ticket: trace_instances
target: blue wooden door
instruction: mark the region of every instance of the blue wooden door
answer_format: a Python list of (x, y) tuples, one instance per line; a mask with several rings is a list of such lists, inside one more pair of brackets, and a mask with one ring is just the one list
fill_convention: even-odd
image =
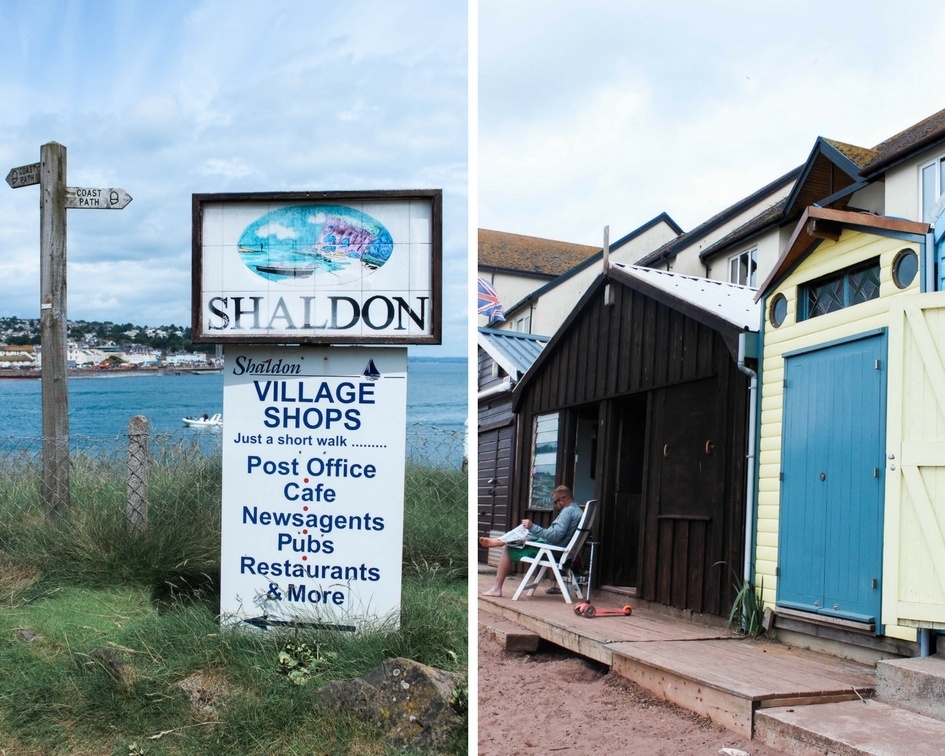
[(869, 335), (786, 357), (782, 441), (782, 479), (780, 514), (778, 605), (864, 622), (879, 621), (882, 556), (882, 526), (885, 414), (886, 332), (874, 332)]

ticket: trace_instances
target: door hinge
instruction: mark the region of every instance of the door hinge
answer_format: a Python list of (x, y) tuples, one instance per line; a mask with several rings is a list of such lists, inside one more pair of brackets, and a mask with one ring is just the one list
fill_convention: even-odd
[(788, 386), (788, 381), (785, 377), (782, 382), (782, 388), (786, 389)]
[(784, 478), (784, 474), (782, 470), (779, 474), (778, 478), (779, 482), (783, 482)]
[(778, 577), (780, 576), (780, 568), (781, 567), (777, 566), (775, 568), (775, 576)]
[(882, 369), (882, 365), (881, 360), (877, 359), (874, 364), (874, 369), (876, 370), (880, 370)]

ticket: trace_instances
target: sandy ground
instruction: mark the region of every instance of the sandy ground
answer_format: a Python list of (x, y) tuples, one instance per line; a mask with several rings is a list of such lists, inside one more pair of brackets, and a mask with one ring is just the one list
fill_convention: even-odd
[(478, 756), (521, 756), (533, 754), (642, 754), (648, 756), (695, 756), (742, 752), (755, 756), (770, 756), (783, 753), (755, 741), (749, 741), (691, 712), (656, 698), (603, 666), (555, 646), (542, 643), (537, 653), (506, 652), (480, 628), (478, 645), (479, 661), (478, 692)]

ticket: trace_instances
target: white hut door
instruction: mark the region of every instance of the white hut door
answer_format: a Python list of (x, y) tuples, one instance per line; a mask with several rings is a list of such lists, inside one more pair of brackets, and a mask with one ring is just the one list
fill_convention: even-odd
[(894, 302), (890, 313), (888, 407), (886, 462), (884, 578), (882, 614), (884, 623), (945, 629), (945, 354), (945, 292), (904, 296)]

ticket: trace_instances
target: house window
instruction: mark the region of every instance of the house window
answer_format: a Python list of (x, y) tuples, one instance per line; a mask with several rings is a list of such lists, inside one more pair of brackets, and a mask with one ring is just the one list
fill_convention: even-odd
[(531, 315), (529, 311), (525, 314), (515, 318), (513, 327), (514, 331), (522, 333), (531, 333)]
[(857, 304), (878, 298), (880, 285), (880, 267), (878, 257), (866, 262), (846, 269), (808, 283), (802, 287), (802, 300), (805, 305), (805, 318), (809, 319)]
[(729, 259), (729, 282), (734, 284), (753, 287), (756, 287), (756, 274), (757, 264), (756, 260), (757, 250), (755, 247)]
[(945, 155), (920, 167), (921, 198), (922, 218), (925, 222), (933, 223), (937, 215), (936, 209), (940, 198), (945, 190)]
[(558, 444), (559, 415), (554, 413), (537, 416), (534, 420), (532, 446), (532, 471), (530, 484), (529, 509), (552, 510), (551, 493), (555, 487)]

